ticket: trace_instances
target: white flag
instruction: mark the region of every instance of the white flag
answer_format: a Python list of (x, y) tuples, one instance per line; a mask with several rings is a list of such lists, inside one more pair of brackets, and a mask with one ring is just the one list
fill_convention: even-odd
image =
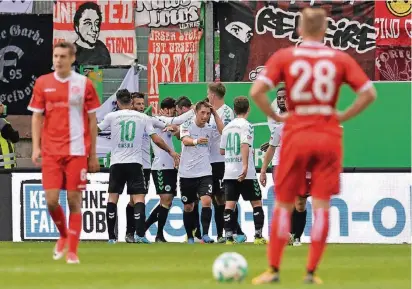
[[(96, 112), (98, 122), (101, 122), (106, 114), (113, 111), (116, 106), (116, 92), (121, 89), (126, 89), (132, 92), (137, 92), (139, 88), (139, 72), (135, 73), (135, 68), (131, 67), (125, 77), (118, 89), (102, 104)], [(110, 142), (110, 131), (105, 132), (97, 136), (97, 149), (96, 147), (98, 157), (105, 157), (107, 153), (111, 151)]]
[(116, 92), (121, 89), (126, 89), (130, 91), (128, 92), (138, 92), (139, 86), (139, 73), (135, 74), (135, 68), (131, 67), (127, 73), (124, 79), (119, 87), (100, 107), (96, 112), (96, 114), (98, 122), (102, 121), (105, 115), (110, 112), (113, 111), (116, 106)]

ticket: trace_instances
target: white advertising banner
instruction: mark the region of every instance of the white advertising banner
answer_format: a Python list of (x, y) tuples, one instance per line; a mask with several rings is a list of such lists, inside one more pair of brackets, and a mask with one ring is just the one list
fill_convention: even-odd
[[(340, 195), (333, 198), (331, 202), (331, 213), (329, 243), (384, 243), (388, 244), (405, 243), (410, 243), (411, 225), (411, 206), (410, 175), (405, 173), (343, 173), (342, 178), (342, 191)], [(58, 239), (58, 232), (48, 213), (44, 192), (41, 183), (41, 173), (12, 173), (13, 216), (13, 241)], [(87, 240), (108, 240), (105, 214), (108, 197), (107, 189), (109, 176), (106, 172), (88, 175), (89, 182), (83, 194), (83, 230), (80, 239)], [(171, 242), (183, 242), (185, 238), (185, 230), (183, 224), (183, 206), (179, 195), (174, 199), (165, 228), (165, 238)], [(262, 189), (262, 198), (265, 215), (264, 237), (268, 237), (268, 229), (275, 203), (272, 178), (269, 173), (267, 187)], [(240, 199), (241, 209), (239, 215), (239, 221), (249, 241), (253, 241), (254, 232), (253, 211), (250, 204)], [(125, 193), (119, 198), (118, 209), (118, 235), (119, 241), (124, 241), (126, 229), (126, 217), (125, 211), (129, 198)], [(159, 199), (151, 182), (148, 195), (146, 199), (146, 218), (158, 204)], [(311, 199), (309, 198), (307, 204), (307, 224), (302, 238), (302, 242), (308, 242), (313, 221)], [(145, 233), (149, 240), (154, 240), (157, 230), (156, 223)], [(65, 192), (62, 190), (60, 202), (67, 214), (69, 213)], [(216, 239), (216, 228), (213, 220), (209, 234)]]
[(0, 0), (0, 13), (28, 13), (28, 14), (32, 13), (33, 9), (33, 0)]

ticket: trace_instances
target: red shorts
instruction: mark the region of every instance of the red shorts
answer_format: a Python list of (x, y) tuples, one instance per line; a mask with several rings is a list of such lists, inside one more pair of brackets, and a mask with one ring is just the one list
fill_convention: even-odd
[[(342, 153), (341, 138), (334, 135), (322, 132), (306, 131), (301, 131), (293, 133), (284, 133), (280, 156), (280, 160), (275, 173), (275, 184), (276, 200), (281, 202), (294, 203), (296, 196), (304, 196), (309, 187), (311, 197), (323, 200), (329, 200), (333, 194), (339, 194), (340, 186), (340, 174), (342, 170)], [(306, 178), (306, 172), (310, 172), (311, 176), (310, 187)]]
[(80, 191), (85, 189), (87, 181), (87, 170), (88, 164), (86, 156), (71, 156), (49, 155), (44, 155), (42, 158), (42, 182), (44, 190), (61, 189), (72, 191)]

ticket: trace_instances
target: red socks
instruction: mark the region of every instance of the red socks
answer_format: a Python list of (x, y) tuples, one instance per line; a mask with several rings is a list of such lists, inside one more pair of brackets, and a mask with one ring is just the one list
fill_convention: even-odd
[(326, 240), (328, 235), (329, 227), (329, 210), (323, 209), (321, 208), (314, 211), (315, 218), (311, 233), (311, 242), (307, 266), (308, 273), (313, 273), (316, 269), (319, 263), (325, 249), (326, 245)]
[(291, 213), (287, 209), (276, 207), (273, 215), (270, 234), (270, 239), (268, 249), (268, 253), (269, 265), (277, 272), (279, 268), (283, 253), (285, 247), (288, 242), (291, 223)]
[(57, 206), (55, 210), (51, 211), (50, 209), (49, 212), (49, 213), (53, 220), (57, 228), (60, 233), (60, 236), (63, 238), (67, 238), (67, 228), (65, 215), (63, 209), (60, 205)]
[(80, 213), (70, 213), (69, 221), (68, 240), (69, 253), (73, 253), (77, 255), (77, 250), (81, 231), (82, 227), (82, 214)]

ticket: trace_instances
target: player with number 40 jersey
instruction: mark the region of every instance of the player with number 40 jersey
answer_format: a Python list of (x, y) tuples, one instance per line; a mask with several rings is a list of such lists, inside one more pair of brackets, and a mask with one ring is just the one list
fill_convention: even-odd
[(253, 159), (253, 150), (254, 130), (251, 124), (246, 120), (250, 110), (248, 98), (241, 96), (234, 99), (234, 110), (236, 114), (236, 118), (228, 124), (223, 130), (220, 145), (220, 152), (225, 158), (224, 186), (226, 203), (225, 205), (224, 216), (226, 236), (226, 244), (233, 244), (234, 240), (233, 236), (236, 230), (237, 220), (234, 209), (241, 194), (244, 200), (250, 201), (253, 208), (253, 215), (255, 226), (255, 244), (266, 244), (266, 240), (262, 237), (262, 231), (264, 223), (264, 213), (262, 207), (262, 197), (260, 187), (257, 179), (255, 167)]

